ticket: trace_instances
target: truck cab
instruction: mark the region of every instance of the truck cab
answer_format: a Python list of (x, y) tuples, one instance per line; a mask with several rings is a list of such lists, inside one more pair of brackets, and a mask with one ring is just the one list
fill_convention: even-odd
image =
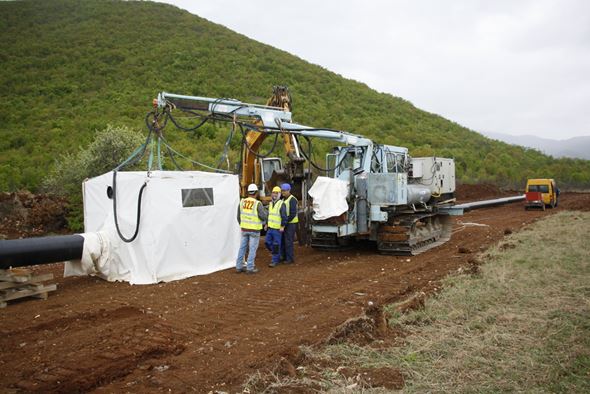
[(525, 209), (538, 208), (544, 209), (548, 206), (552, 208), (556, 207), (558, 203), (559, 191), (556, 185), (555, 180), (551, 179), (528, 179), (525, 190), (526, 200)]

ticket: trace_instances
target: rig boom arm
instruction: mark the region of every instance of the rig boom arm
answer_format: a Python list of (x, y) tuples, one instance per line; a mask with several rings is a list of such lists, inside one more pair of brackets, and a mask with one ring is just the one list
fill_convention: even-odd
[(243, 196), (249, 183), (261, 184), (261, 175), (256, 163), (261, 145), (269, 134), (281, 134), (286, 154), (290, 161), (287, 166), (291, 171), (291, 175), (296, 174), (303, 175), (303, 164), (305, 160), (301, 155), (295, 136), (329, 139), (339, 143), (355, 146), (371, 146), (372, 141), (361, 136), (337, 130), (310, 127), (292, 122), (291, 99), (288, 89), (282, 86), (274, 86), (272, 95), (265, 105), (251, 104), (233, 99), (182, 95), (165, 92), (158, 93), (156, 103), (159, 108), (177, 108), (205, 112), (210, 116), (219, 116), (236, 121), (248, 121), (242, 149), (242, 156), (240, 180), (241, 193)]

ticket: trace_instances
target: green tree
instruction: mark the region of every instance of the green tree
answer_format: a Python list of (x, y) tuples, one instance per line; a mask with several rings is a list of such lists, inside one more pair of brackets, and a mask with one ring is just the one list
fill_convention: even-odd
[(68, 218), (69, 227), (75, 231), (81, 231), (83, 222), (82, 199), (82, 184), (85, 179), (97, 176), (110, 171), (131, 155), (134, 150), (144, 142), (144, 137), (140, 132), (126, 127), (116, 127), (109, 125), (104, 129), (96, 132), (94, 141), (85, 149), (80, 149), (76, 154), (70, 153), (64, 154), (56, 161), (53, 169), (43, 182), (43, 188), (48, 192), (67, 197), (70, 202), (70, 208)]

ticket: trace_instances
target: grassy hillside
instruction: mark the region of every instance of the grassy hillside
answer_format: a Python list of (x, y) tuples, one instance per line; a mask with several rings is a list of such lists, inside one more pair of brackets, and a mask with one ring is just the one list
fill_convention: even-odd
[[(158, 91), (219, 97), (233, 97), (250, 102), (263, 103), (275, 84), (288, 85), (293, 95), (295, 120), (300, 123), (349, 130), (369, 136), (378, 142), (407, 146), (414, 156), (431, 155), (455, 157), (459, 179), (469, 182), (484, 181), (519, 184), (528, 176), (556, 177), (563, 184), (590, 186), (590, 162), (570, 159), (555, 160), (533, 150), (527, 150), (491, 140), (445, 119), (418, 109), (403, 99), (383, 94), (284, 52), (255, 41), (169, 5), (145, 2), (45, 0), (36, 1), (0, 2), (0, 39), (2, 43), (0, 79), (0, 190), (23, 188), (36, 189), (56, 158), (90, 143), (95, 130), (110, 124), (142, 129), (144, 114), (150, 110), (151, 100)], [(176, 148), (198, 160), (214, 164), (227, 133), (227, 126), (208, 126), (197, 137), (169, 130), (167, 135)], [(233, 159), (238, 154), (239, 138), (233, 142)]]

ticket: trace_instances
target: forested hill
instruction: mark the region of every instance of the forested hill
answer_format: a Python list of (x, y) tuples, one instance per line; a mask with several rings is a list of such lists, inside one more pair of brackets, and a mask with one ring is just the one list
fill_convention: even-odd
[[(590, 185), (590, 162), (570, 159), (555, 160), (538, 152), (493, 141), (439, 116), (422, 111), (403, 99), (381, 93), (282, 51), (260, 43), (170, 5), (146, 2), (45, 0), (0, 2), (0, 65), (0, 190), (23, 188), (36, 189), (57, 157), (85, 146), (91, 141), (95, 131), (109, 124), (143, 128), (144, 114), (151, 109), (151, 101), (159, 91), (215, 97), (233, 97), (247, 102), (264, 103), (274, 84), (289, 85), (293, 98), (296, 122), (317, 126), (343, 129), (366, 135), (378, 142), (406, 146), (414, 156), (431, 155), (454, 157), (457, 162), (458, 177), (466, 182), (486, 181), (519, 184), (528, 176), (555, 177), (563, 184)], [(196, 138), (174, 130), (167, 130), (168, 139), (187, 155), (212, 164), (219, 155), (228, 127), (206, 126)], [(240, 142), (238, 138), (232, 145), (232, 157), (236, 157)]]

